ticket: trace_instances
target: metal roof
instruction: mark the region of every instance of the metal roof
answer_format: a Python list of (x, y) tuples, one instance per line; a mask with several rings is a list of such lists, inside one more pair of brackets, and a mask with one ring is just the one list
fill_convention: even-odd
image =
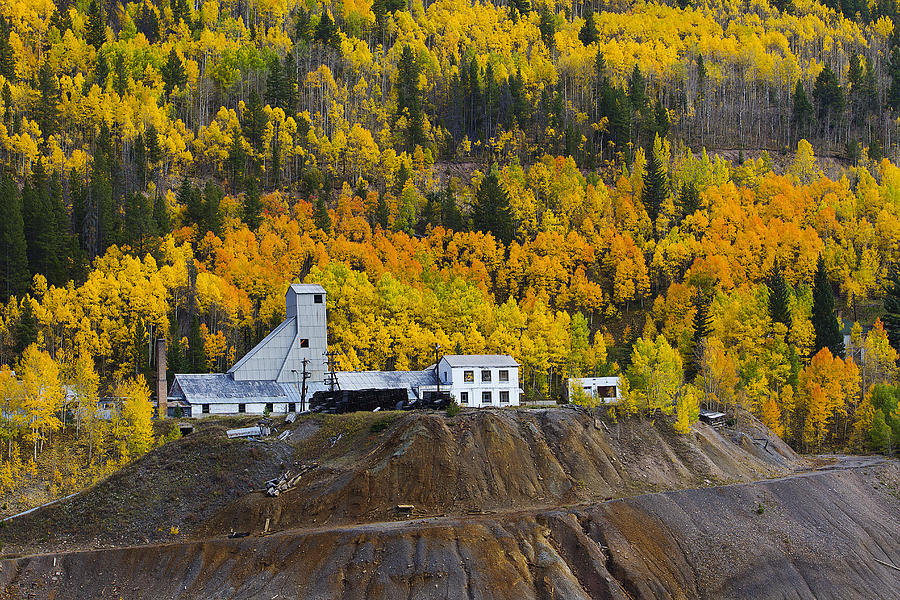
[(317, 284), (291, 284), (290, 287), (295, 293), (300, 294), (325, 294), (326, 290), (321, 285)]
[(426, 370), (422, 371), (375, 371), (341, 372), (336, 373), (341, 390), (392, 389), (412, 389), (427, 385), (437, 385), (437, 377), (434, 370)]
[[(193, 404), (233, 403), (239, 401), (246, 403), (281, 402), (300, 402), (300, 390), (298, 384), (259, 380), (234, 380), (227, 374), (177, 374), (168, 395), (173, 398), (181, 398)], [(308, 385), (307, 397), (311, 396), (310, 386)]]
[(490, 354), (482, 354), (480, 355), (445, 355), (441, 358), (446, 361), (452, 367), (518, 367), (519, 365), (510, 355)]

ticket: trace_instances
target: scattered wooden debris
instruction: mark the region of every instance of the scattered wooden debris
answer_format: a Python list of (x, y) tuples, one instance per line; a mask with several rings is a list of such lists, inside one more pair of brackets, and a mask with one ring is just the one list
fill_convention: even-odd
[(262, 429), (258, 426), (251, 426), (253, 427), (248, 427), (232, 429), (226, 431), (228, 439), (251, 437), (257, 437), (262, 435)]
[(276, 497), (296, 486), (300, 480), (302, 475), (318, 467), (317, 463), (302, 466), (297, 470), (288, 470), (278, 478), (265, 481), (266, 495), (272, 497)]
[(229, 539), (233, 539), (246, 537), (250, 535), (250, 532), (237, 532), (233, 530), (232, 529), (228, 536)]
[(265, 419), (258, 422), (256, 426), (232, 429), (226, 432), (229, 439), (238, 438), (255, 438), (268, 436), (277, 433), (277, 429), (275, 429), (270, 419)]
[(285, 423), (288, 424), (295, 422), (297, 418), (297, 412), (293, 412), (288, 414), (285, 418)]
[(414, 505), (400, 504), (396, 506), (395, 510), (398, 516), (411, 516), (414, 509)]
[(277, 439), (280, 441), (284, 441), (285, 440), (291, 435), (291, 431), (290, 430), (286, 430), (279, 434), (279, 435)]

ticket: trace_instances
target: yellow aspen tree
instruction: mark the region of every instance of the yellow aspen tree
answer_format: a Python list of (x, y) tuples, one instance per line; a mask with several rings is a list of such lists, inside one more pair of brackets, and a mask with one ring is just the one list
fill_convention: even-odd
[(674, 427), (675, 431), (680, 434), (685, 434), (689, 433), (693, 424), (698, 420), (699, 414), (699, 400), (703, 393), (693, 385), (686, 385), (678, 395), (677, 406), (677, 418)]
[(121, 425), (127, 450), (127, 456), (134, 458), (140, 456), (145, 453), (151, 448), (153, 439), (152, 424), (153, 405), (151, 399), (151, 392), (143, 376), (139, 374), (138, 378), (121, 380), (116, 385), (116, 395), (121, 401), (121, 418), (123, 422)]
[(668, 415), (672, 413), (674, 402), (683, 380), (683, 370), (681, 356), (662, 335), (658, 335), (655, 340), (638, 339), (635, 343), (632, 354), (632, 363), (629, 368), (629, 377), (632, 385), (638, 394), (639, 408), (650, 414), (658, 410)]
[(57, 412), (61, 406), (64, 396), (63, 390), (60, 383), (58, 367), (48, 353), (39, 349), (33, 343), (24, 351), (19, 364), (19, 371), (23, 387), (23, 408), (30, 427), (29, 439), (33, 444), (33, 460), (37, 461), (37, 456), (43, 449), (44, 441), (50, 441), (51, 432), (60, 428), (61, 423), (57, 416)]

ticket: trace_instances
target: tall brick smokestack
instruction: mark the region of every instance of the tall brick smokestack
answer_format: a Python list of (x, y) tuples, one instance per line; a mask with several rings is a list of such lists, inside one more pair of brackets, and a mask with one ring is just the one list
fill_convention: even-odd
[(167, 418), (167, 396), (168, 390), (166, 372), (166, 342), (164, 338), (158, 338), (156, 345), (157, 381), (156, 388), (157, 386), (158, 409), (157, 416), (161, 419)]

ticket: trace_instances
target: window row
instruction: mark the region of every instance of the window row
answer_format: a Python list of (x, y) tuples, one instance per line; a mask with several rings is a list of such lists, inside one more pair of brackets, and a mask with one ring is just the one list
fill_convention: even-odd
[[(483, 391), (481, 395), (481, 404), (490, 404), (493, 402), (492, 397), (492, 391)], [(504, 404), (509, 403), (510, 396), (509, 395), (509, 391), (499, 391), (499, 403)], [(460, 396), (459, 400), (461, 405), (467, 405), (469, 402), (469, 392), (460, 392)]]
[[(210, 414), (210, 404), (202, 404), (201, 407), (202, 414)], [(287, 412), (296, 412), (296, 403), (292, 402), (287, 404)], [(246, 403), (238, 403), (238, 413), (246, 413)], [(265, 403), (265, 411), (271, 413), (274, 411), (274, 407), (273, 403)]]
[[(481, 370), (481, 382), (492, 382), (492, 374), (491, 370)], [(498, 380), (501, 382), (509, 382), (509, 371), (504, 369), (505, 370), (499, 370), (498, 375)], [(464, 382), (470, 383), (474, 382), (474, 370), (464, 370)]]

